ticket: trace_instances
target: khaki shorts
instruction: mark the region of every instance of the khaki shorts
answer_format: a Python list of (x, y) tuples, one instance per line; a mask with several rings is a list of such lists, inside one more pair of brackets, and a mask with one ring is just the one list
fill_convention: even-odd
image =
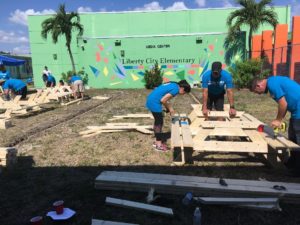
[(84, 92), (84, 88), (83, 81), (81, 80), (75, 80), (73, 86), (74, 84), (74, 91), (77, 92)]

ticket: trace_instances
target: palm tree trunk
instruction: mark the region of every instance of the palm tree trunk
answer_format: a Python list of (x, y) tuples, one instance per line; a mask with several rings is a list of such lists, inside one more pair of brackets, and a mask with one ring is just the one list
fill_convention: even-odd
[(252, 36), (253, 32), (251, 27), (250, 27), (248, 39), (248, 49), (249, 47), (248, 51), (249, 55), (248, 56), (250, 60), (252, 56)]
[(74, 60), (70, 46), (71, 45), (67, 45), (67, 47), (71, 61), (72, 65), (73, 72), (76, 72)]

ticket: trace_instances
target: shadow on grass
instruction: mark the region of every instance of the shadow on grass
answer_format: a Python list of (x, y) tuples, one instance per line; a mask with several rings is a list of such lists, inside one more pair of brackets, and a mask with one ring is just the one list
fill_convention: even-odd
[[(149, 225), (164, 225), (168, 224), (181, 225), (188, 225), (192, 224), (192, 217), (195, 205), (187, 207), (181, 204), (183, 196), (179, 195), (173, 195), (161, 194), (161, 197), (155, 204), (167, 207), (173, 208), (175, 216), (171, 218), (146, 212), (109, 206), (104, 204), (106, 196), (141, 202), (145, 202), (146, 193), (122, 191), (110, 191), (96, 190), (94, 187), (94, 180), (101, 172), (106, 170), (140, 172), (182, 175), (204, 176), (229, 178), (256, 179), (263, 177), (268, 179), (275, 176), (280, 180), (286, 180), (285, 176), (277, 171), (264, 167), (233, 166), (220, 167), (214, 166), (184, 166), (178, 167), (149, 165), (145, 166), (90, 166), (70, 167), (58, 166), (36, 167), (33, 157), (19, 157), (18, 162), (14, 167), (8, 168), (2, 171), (0, 175), (0, 225), (13, 225), (28, 224), (29, 219), (34, 216), (40, 215), (44, 216), (43, 225), (54, 224), (79, 225), (91, 225), (91, 218), (138, 224)], [(212, 206), (202, 206), (203, 224), (217, 225), (221, 224), (225, 225), (238, 224), (296, 224), (300, 219), (300, 207), (291, 205), (283, 205), (283, 212), (267, 212), (236, 208)], [(62, 199), (65, 201), (65, 207), (68, 207), (76, 211), (76, 215), (72, 219), (60, 222), (54, 221), (50, 218), (45, 216), (47, 212), (53, 210), (51, 205), (55, 201)], [(255, 169), (255, 173), (250, 173)]]

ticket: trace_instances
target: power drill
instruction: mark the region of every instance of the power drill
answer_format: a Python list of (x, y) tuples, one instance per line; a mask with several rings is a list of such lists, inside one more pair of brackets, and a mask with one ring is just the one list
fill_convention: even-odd
[(274, 128), (274, 138), (276, 138), (277, 137), (279, 132), (285, 132), (286, 130), (287, 124), (284, 122), (282, 122), (280, 126), (281, 127)]

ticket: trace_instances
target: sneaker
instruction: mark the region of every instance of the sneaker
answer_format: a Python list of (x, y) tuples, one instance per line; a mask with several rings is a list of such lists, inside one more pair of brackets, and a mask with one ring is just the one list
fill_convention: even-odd
[(159, 145), (161, 146), (155, 145), (157, 146), (153, 149), (160, 152), (167, 152), (169, 150), (167, 146), (164, 144)]

